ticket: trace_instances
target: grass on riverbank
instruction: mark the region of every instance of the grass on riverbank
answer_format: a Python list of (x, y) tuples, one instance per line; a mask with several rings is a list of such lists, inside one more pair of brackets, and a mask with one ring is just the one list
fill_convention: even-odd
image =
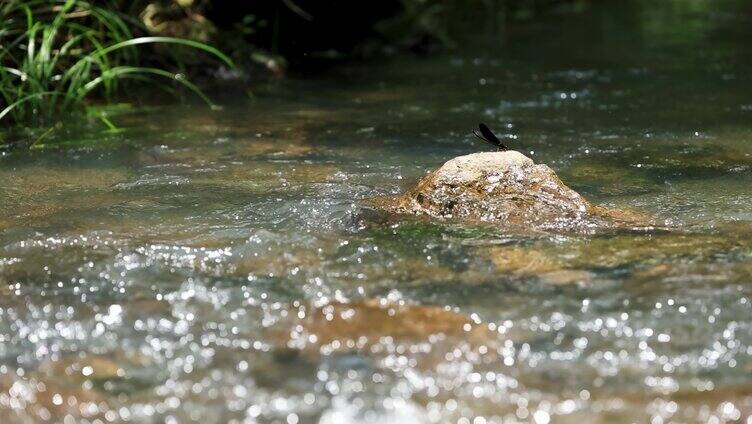
[(134, 37), (131, 29), (139, 24), (105, 6), (99, 6), (83, 0), (11, 0), (0, 6), (0, 96), (4, 104), (0, 109), (0, 124), (20, 124), (49, 123), (62, 113), (80, 108), (86, 98), (96, 95), (110, 101), (124, 80), (146, 81), (170, 91), (175, 83), (186, 88), (211, 105), (211, 100), (182, 74), (158, 67), (141, 65), (139, 47), (157, 43), (183, 46), (199, 50), (213, 56), (232, 67), (232, 60), (220, 51), (206, 44), (191, 40), (172, 37)]

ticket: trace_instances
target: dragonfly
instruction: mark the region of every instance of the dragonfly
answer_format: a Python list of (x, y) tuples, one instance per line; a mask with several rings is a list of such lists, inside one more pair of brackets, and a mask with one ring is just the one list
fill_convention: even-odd
[[(502, 142), (491, 130), (486, 124), (481, 122), (479, 126), (478, 130), (472, 130), (473, 134), (478, 138), (492, 145), (498, 149), (498, 151), (506, 151), (510, 148)], [(480, 133), (477, 133), (479, 129)]]

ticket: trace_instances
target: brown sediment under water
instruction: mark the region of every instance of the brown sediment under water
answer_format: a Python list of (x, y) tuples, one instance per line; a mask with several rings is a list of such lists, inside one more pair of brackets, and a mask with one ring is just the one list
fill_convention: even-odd
[[(597, 422), (739, 422), (752, 413), (752, 54), (749, 10), (744, 2), (631, 2), (503, 29), (480, 25), (473, 46), (428, 57), (398, 57), (342, 66), (325, 75), (260, 83), (250, 103), (229, 102), (223, 111), (183, 105), (136, 110), (111, 118), (124, 132), (108, 134), (95, 122), (59, 132), (44, 142), (62, 147), (5, 153), (0, 159), (0, 422), (183, 422), (384, 423)], [(480, 121), (485, 121), (512, 147), (553, 168), (564, 182), (597, 205), (634, 210), (655, 218), (661, 230), (588, 234), (506, 232), (495, 227), (404, 217), (380, 221), (363, 219), (363, 201), (402, 192), (451, 157), (486, 149), (469, 131)]]

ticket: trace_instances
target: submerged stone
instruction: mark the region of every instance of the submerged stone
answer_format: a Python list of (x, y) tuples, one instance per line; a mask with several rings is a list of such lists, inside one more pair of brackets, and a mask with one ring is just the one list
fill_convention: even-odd
[(605, 228), (643, 228), (653, 226), (650, 221), (636, 213), (609, 209), (592, 205), (586, 199), (563, 183), (552, 169), (542, 164), (535, 164), (532, 159), (516, 151), (477, 153), (454, 158), (419, 181), (416, 186), (403, 195), (374, 199), (371, 203), (375, 208), (393, 213), (423, 216), (446, 219), (457, 219), (469, 222), (486, 222), (506, 227), (527, 230), (570, 230), (586, 231)]
[(592, 282), (594, 276), (590, 271), (579, 269), (568, 269), (565, 262), (561, 258), (549, 251), (532, 247), (513, 247), (501, 246), (484, 249), (483, 255), (488, 257), (496, 270), (514, 278), (521, 278), (536, 277), (545, 284), (560, 285)]
[(491, 247), (484, 250), (496, 270), (516, 276), (525, 277), (533, 276), (546, 273), (557, 272), (563, 270), (563, 265), (554, 256), (533, 248), (500, 246), (498, 247)]
[(418, 305), (403, 305), (376, 299), (368, 299), (349, 303), (334, 302), (299, 314), (302, 318), (292, 324), (293, 331), (277, 333), (278, 338), (288, 346), (299, 348), (313, 347), (318, 348), (326, 346), (334, 350), (344, 349), (363, 348), (377, 344), (387, 338), (396, 343), (412, 344), (445, 340), (455, 342), (486, 343), (493, 339), (487, 328), (462, 315), (442, 307)]

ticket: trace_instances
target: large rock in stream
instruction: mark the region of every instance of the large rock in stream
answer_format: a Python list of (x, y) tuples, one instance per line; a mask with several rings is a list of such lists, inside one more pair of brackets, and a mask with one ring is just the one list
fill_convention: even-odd
[(586, 232), (600, 229), (625, 228), (643, 229), (653, 226), (651, 221), (637, 213), (594, 206), (579, 194), (564, 184), (552, 169), (543, 164), (535, 164), (532, 159), (517, 151), (475, 153), (453, 158), (418, 182), (416, 186), (403, 195), (373, 199), (369, 204), (378, 209), (393, 213), (425, 216), (444, 219), (450, 218), (470, 222), (494, 223), (506, 228), (527, 231), (531, 230), (578, 231)]

